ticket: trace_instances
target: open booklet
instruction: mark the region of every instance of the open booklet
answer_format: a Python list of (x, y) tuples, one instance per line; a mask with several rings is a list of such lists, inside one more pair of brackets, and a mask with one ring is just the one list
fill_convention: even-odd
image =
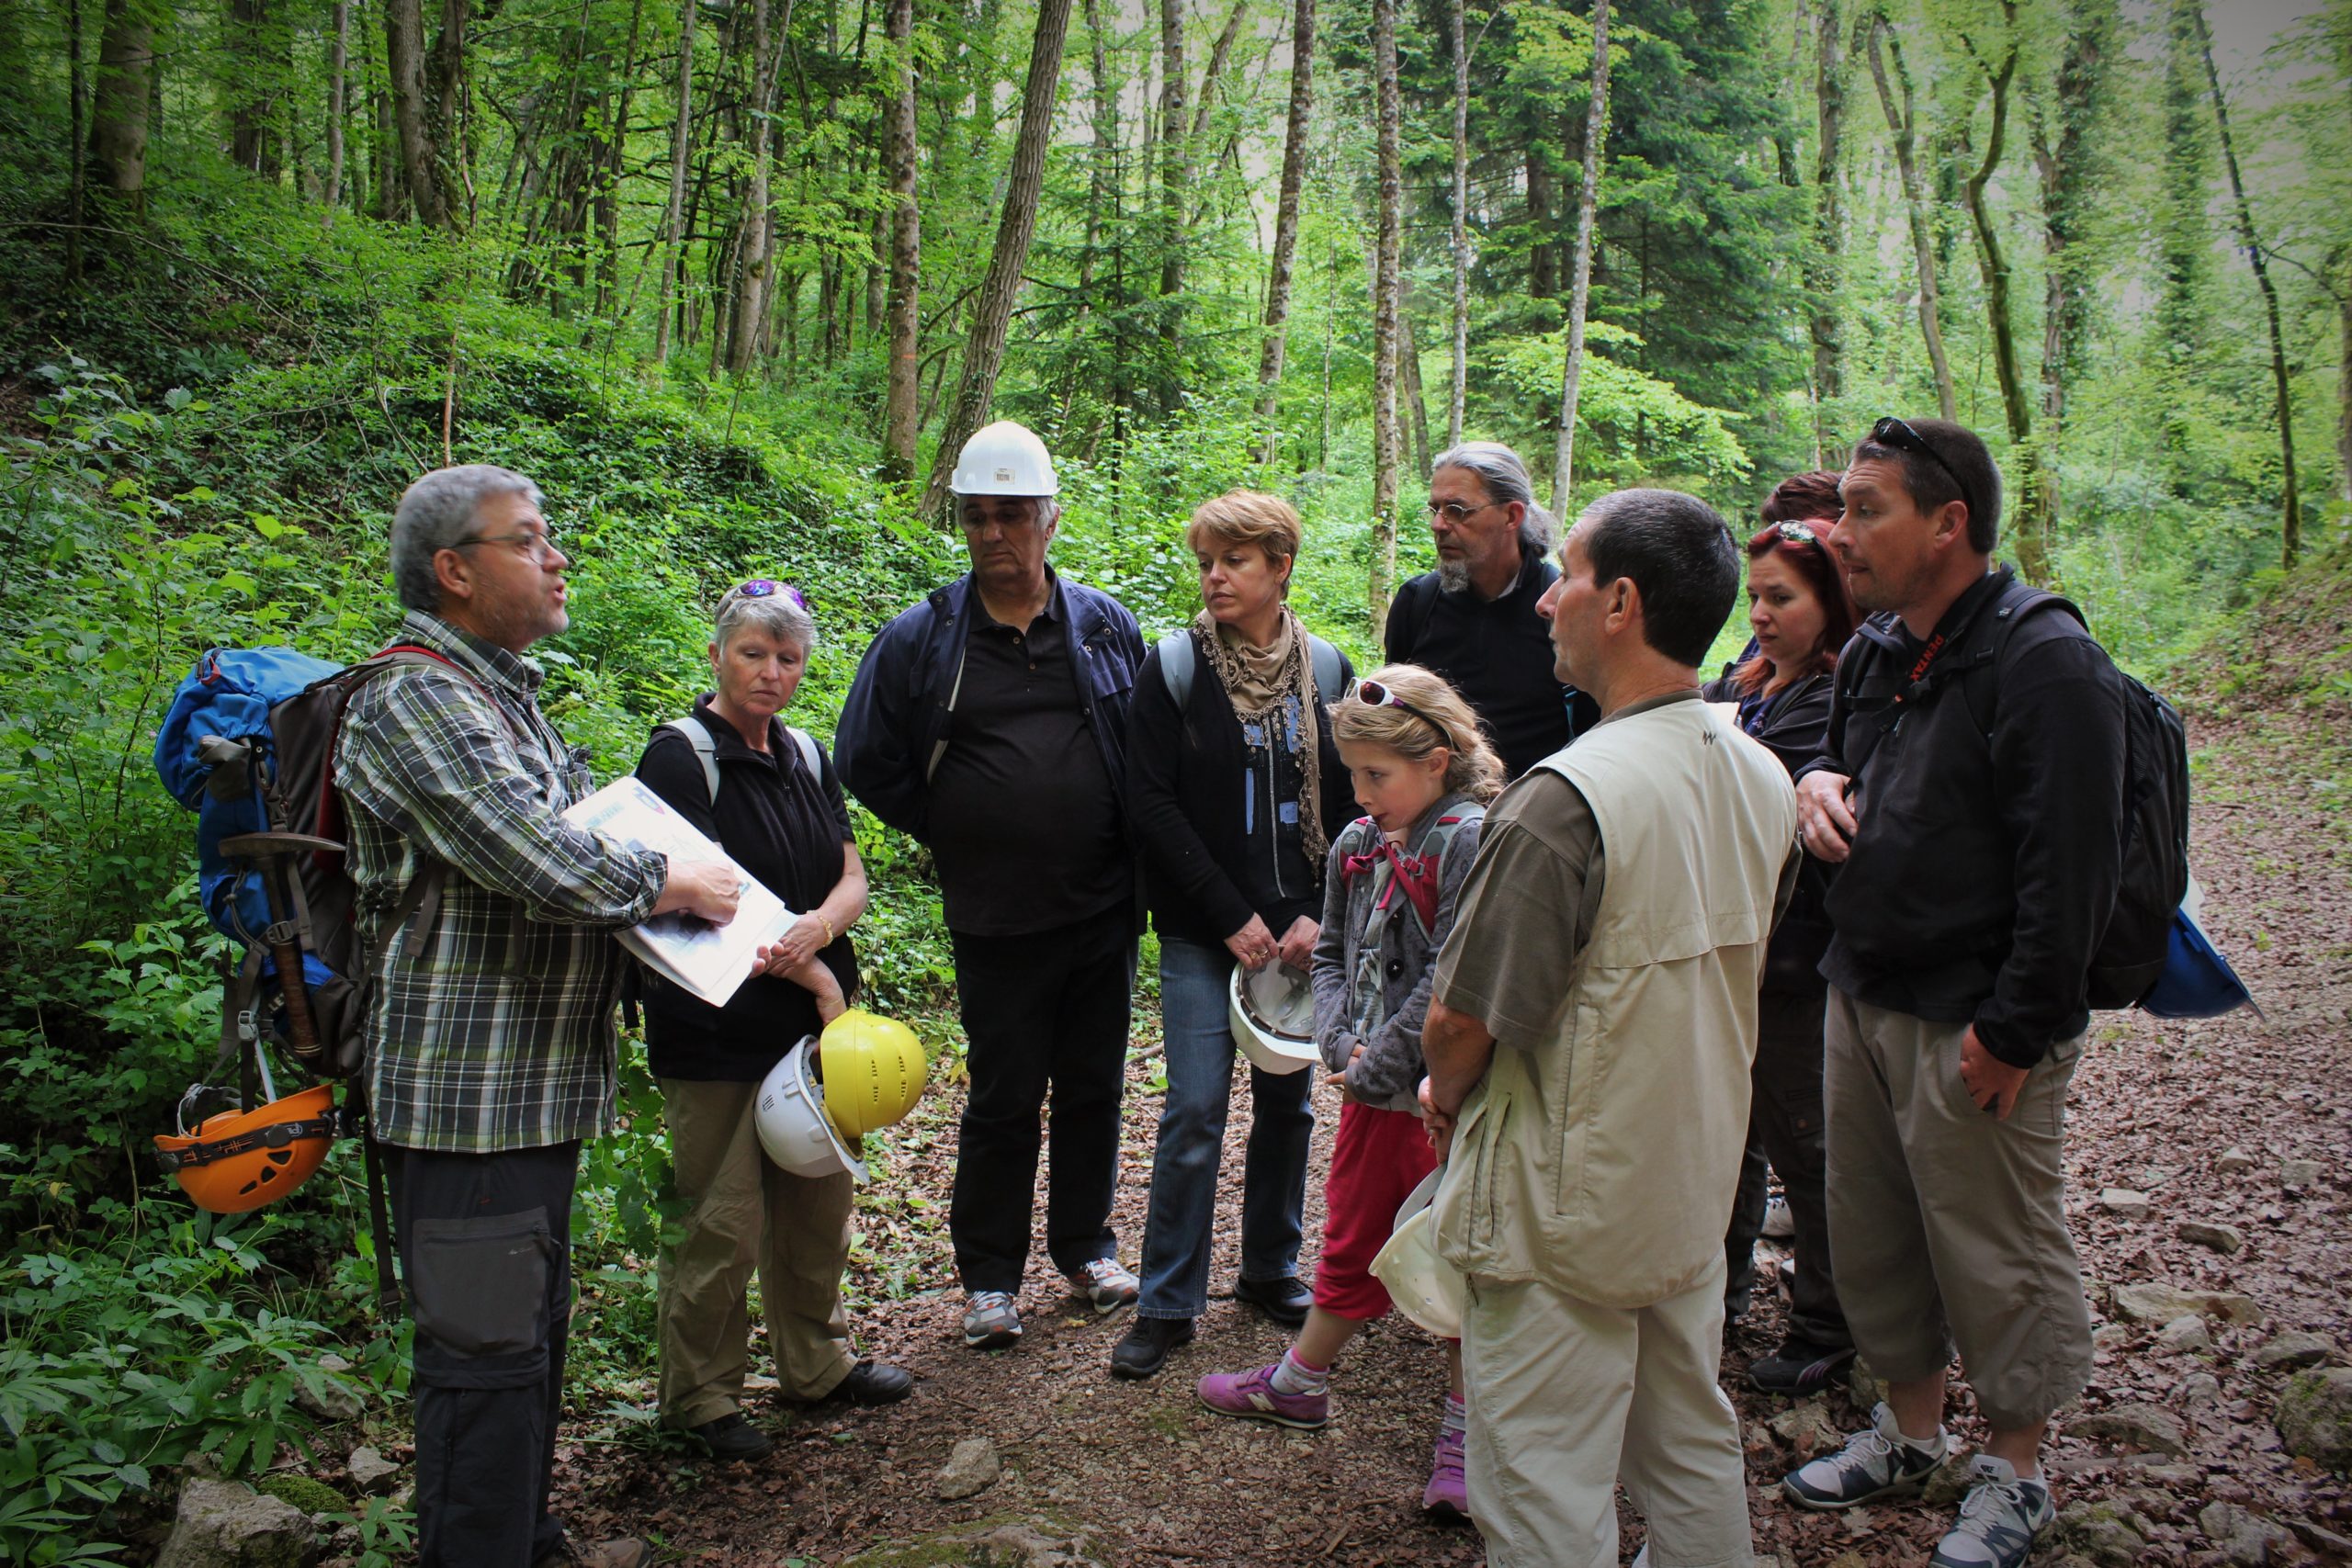
[(624, 776), (568, 808), (563, 815), (569, 822), (639, 851), (664, 853), (675, 860), (719, 860), (734, 867), (744, 884), (735, 919), (722, 927), (681, 913), (663, 914), (618, 934), (623, 946), (660, 974), (713, 1007), (724, 1006), (752, 972), (757, 948), (775, 942), (799, 916), (635, 776)]

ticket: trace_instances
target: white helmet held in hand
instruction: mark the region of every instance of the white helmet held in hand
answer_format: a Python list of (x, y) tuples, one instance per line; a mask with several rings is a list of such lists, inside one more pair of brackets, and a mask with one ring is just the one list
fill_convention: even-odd
[(848, 1170), (859, 1183), (867, 1179), (867, 1168), (842, 1140), (824, 1111), (822, 1088), (814, 1072), (818, 1037), (805, 1036), (768, 1074), (761, 1086), (755, 1111), (755, 1132), (767, 1156), (785, 1170), (804, 1177), (822, 1177)]
[(1289, 1074), (1309, 1067), (1319, 1060), (1314, 1038), (1314, 998), (1307, 976), (1278, 961), (1252, 972), (1236, 964), (1229, 983), (1229, 1023), (1237, 1043), (1247, 1058), (1257, 1067), (1271, 1074)]
[(957, 496), (1001, 495), (1025, 497), (1050, 497), (1058, 494), (1058, 482), (1053, 463), (1041, 439), (1019, 423), (1000, 420), (975, 432), (964, 445), (952, 474), (950, 489)]
[(1442, 1165), (1428, 1174), (1400, 1207), (1392, 1234), (1370, 1265), (1370, 1272), (1385, 1285), (1397, 1309), (1424, 1330), (1443, 1338), (1460, 1338), (1467, 1292), (1463, 1276), (1436, 1253), (1432, 1202), (1445, 1171)]

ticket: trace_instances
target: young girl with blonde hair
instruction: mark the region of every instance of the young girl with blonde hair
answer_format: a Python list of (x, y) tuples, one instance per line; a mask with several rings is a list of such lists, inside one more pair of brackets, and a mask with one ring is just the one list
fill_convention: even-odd
[[(1197, 1395), (1212, 1412), (1317, 1430), (1329, 1418), (1328, 1371), (1362, 1325), (1387, 1314), (1391, 1297), (1368, 1267), (1388, 1236), (1396, 1210), (1437, 1162), (1419, 1116), (1416, 1089), (1425, 1071), (1420, 1043), (1438, 953), (1453, 921), (1456, 897), (1472, 865), (1486, 803), (1501, 789), (1502, 768), (1470, 707), (1442, 678), (1416, 666), (1395, 663), (1364, 677), (1331, 710), (1333, 734), (1364, 816), (1349, 824), (1331, 843), (1322, 922), (1312, 965), (1317, 1039), (1329, 1078), (1344, 1095), (1327, 1186), (1325, 1240), (1314, 1283), (1314, 1305), (1297, 1340), (1277, 1365), (1200, 1379)], [(1468, 1518), (1463, 1468), (1464, 1417), (1458, 1345), (1447, 1343), (1449, 1389), (1422, 1507), (1439, 1517)]]

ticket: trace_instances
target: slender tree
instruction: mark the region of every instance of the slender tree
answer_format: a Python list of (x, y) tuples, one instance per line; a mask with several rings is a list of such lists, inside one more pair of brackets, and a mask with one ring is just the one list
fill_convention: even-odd
[(895, 88), (885, 107), (886, 157), (892, 213), (889, 278), (887, 310), (888, 367), (881, 471), (885, 479), (901, 481), (913, 478), (916, 468), (921, 366), (918, 292), (921, 268), (921, 218), (917, 190), (917, 80), (913, 44), (914, 0), (888, 0), (885, 27)]
[(2230, 127), (2227, 100), (2218, 74), (2202, 0), (2197, 0), (2191, 7), (2216, 123), (2220, 146), (2233, 200), (2239, 240), (2253, 271), (2265, 305), (2270, 348), (2275, 407), (2282, 468), (2282, 561), (2287, 568), (2295, 566), (2300, 551), (2300, 503), (2288, 362), (2284, 347), (2278, 299), (2242, 177)]
[(1287, 328), (1301, 194), (1311, 130), (1317, 0), (1295, 0), (1292, 33), (1292, 54), (1284, 145), (1266, 299), (1259, 377), (1261, 394), (1259, 418), (1264, 433), (1258, 458), (1271, 466), (1278, 446), (1278, 398), (1286, 354)]
[(1385, 624), (1395, 580), (1397, 501), (1402, 440), (1398, 412), (1398, 378), (1400, 345), (1402, 192), (1401, 152), (1401, 95), (1397, 78), (1396, 0), (1372, 0), (1377, 118), (1376, 152), (1378, 202), (1374, 276), (1374, 449), (1373, 548), (1368, 584), (1369, 624), (1375, 628)]
[(1470, 62), (1464, 0), (1449, 0), (1449, 17), (1453, 74), (1452, 251), (1453, 254), (1452, 353), (1447, 425), (1447, 446), (1458, 446), (1462, 440), (1465, 401), (1470, 250), (1467, 224), (1468, 189), (1468, 107)]
[(324, 226), (332, 229), (342, 197), (342, 184), (345, 171), (348, 51), (350, 25), (350, 0), (337, 0), (334, 9), (334, 35), (331, 46), (326, 127), (329, 153), (329, 168), (324, 197)]
[(456, 210), (445, 184), (445, 152), (434, 123), (426, 89), (426, 55), (420, 0), (384, 0), (387, 53), (393, 116), (399, 139), (402, 174), (408, 198), (419, 220), (429, 228), (445, 229), (456, 227)]
[(1554, 467), (1554, 512), (1566, 515), (1573, 479), (1573, 447), (1586, 335), (1598, 193), (1608, 123), (1610, 0), (1595, 0), (1592, 22), (1591, 86), (1585, 130), (1566, 359)]
[(1844, 446), (1827, 431), (1842, 392), (1843, 338), (1839, 310), (1844, 229), (1839, 169), (1844, 107), (1844, 73), (1840, 56), (1841, 23), (1838, 0), (1817, 0), (1815, 67), (1816, 139), (1814, 188), (1814, 240), (1807, 260), (1817, 462), (1842, 467)]
[(1184, 274), (1183, 240), (1187, 194), (1191, 178), (1186, 60), (1182, 0), (1159, 0), (1162, 82), (1159, 106), (1161, 204), (1159, 243), (1161, 247), (1159, 332), (1167, 354), (1162, 402), (1171, 412), (1182, 389), (1176, 353), (1182, 335), (1181, 315)]
[(662, 240), (662, 260), (652, 358), (657, 365), (667, 365), (684, 236), (683, 220), (693, 126), (693, 65), (699, 0), (682, 0), (676, 113), (673, 130), (670, 187)]
[(1023, 107), (994, 252), (979, 293), (956, 396), (939, 442), (921, 508), (927, 517), (944, 514), (951, 474), (957, 455), (988, 410), (1001, 363), (1012, 309), (1019, 292), (1035, 226), (1046, 147), (1053, 121), (1060, 66), (1070, 13), (1070, 0), (1040, 0), (1023, 92)]
[[(2053, 137), (2038, 105), (2031, 121), (2031, 140), (2041, 199), (2045, 287), (2040, 410), (2043, 442), (2054, 449), (2065, 426), (2068, 393), (2086, 357), (2095, 281), (2084, 250), (2094, 211), (2109, 93), (2109, 58), (2120, 25), (2117, 0), (2068, 0), (2065, 39), (2052, 89), (2057, 134)], [(2054, 468), (2044, 470), (2049, 514), (2061, 514), (2060, 479)]]
[(100, 39), (91, 117), (89, 147), (93, 172), (99, 182), (138, 209), (143, 203), (150, 101), (154, 63), (154, 20), (150, 0), (107, 0)]
[[(775, 105), (778, 49), (771, 48), (769, 0), (753, 0), (752, 53), (753, 78), (752, 105), (749, 116), (750, 164), (748, 188), (741, 217), (744, 250), (739, 265), (728, 365), (737, 376), (748, 372), (757, 353), (767, 312), (773, 216), (770, 198), (771, 127)], [(778, 44), (788, 27), (789, 6), (787, 0), (785, 28), (778, 28)]]
[(2016, 0), (2001, 0), (2005, 36), (1997, 65), (1986, 60), (1969, 42), (1968, 49), (1985, 79), (1990, 96), (1990, 115), (1982, 159), (1965, 185), (1965, 202), (1973, 225), (1999, 389), (2018, 483), (2010, 516), (2009, 536), (2016, 542), (2018, 570), (2031, 581), (2047, 581), (2050, 521), (2041, 457), (2033, 437), (2031, 407), (2024, 386), (2011, 313), (2011, 275), (1986, 194), (2005, 152), (2010, 96), (2018, 60)]
[[(1917, 276), (1917, 314), (1942, 419), (1958, 420), (1953, 380), (1941, 333), (1938, 253), (1917, 158), (1917, 118), (1912, 81), (1883, 9), (1877, 9), (1868, 17), (1867, 52), (1875, 90), (1893, 139)], [(1892, 54), (1895, 78), (1900, 82), (1901, 100), (1899, 109), (1887, 65), (1887, 55)]]

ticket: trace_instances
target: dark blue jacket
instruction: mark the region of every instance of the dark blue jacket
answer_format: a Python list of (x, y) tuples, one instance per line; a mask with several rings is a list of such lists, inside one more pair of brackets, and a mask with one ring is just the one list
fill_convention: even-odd
[[(971, 579), (967, 573), (899, 615), (878, 634), (865, 654), (836, 728), (833, 761), (842, 782), (882, 821), (928, 843), (931, 771), (934, 753), (949, 731), (949, 696), (956, 682), (973, 609)], [(1053, 575), (1055, 611), (1067, 628), (1071, 669), (1090, 727), (1124, 812), (1127, 706), (1146, 649), (1135, 617), (1109, 593)]]

